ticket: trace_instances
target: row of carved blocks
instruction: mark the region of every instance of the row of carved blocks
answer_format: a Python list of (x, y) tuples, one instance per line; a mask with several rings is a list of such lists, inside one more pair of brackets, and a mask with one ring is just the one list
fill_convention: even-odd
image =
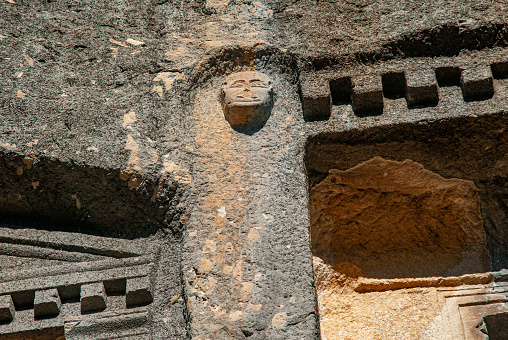
[(409, 71), (390, 71), (383, 74), (370, 74), (353, 77), (340, 77), (332, 79), (324, 79), (317, 77), (304, 77), (301, 85), (304, 104), (304, 115), (309, 120), (320, 120), (330, 118), (332, 104), (351, 103), (354, 112), (358, 115), (376, 115), (382, 113), (384, 104), (384, 98), (395, 99), (405, 97), (409, 108), (438, 105), (439, 99), (438, 88), (448, 86), (460, 86), (465, 101), (477, 101), (491, 98), (494, 93), (494, 79), (508, 78), (508, 62), (502, 62), (489, 65), (478, 65), (470, 68), (448, 67), (427, 68)]
[[(81, 284), (80, 291), (80, 295), (81, 313), (87, 313), (99, 311), (106, 309), (107, 305), (107, 295), (104, 283), (100, 282)], [(59, 293), (57, 288), (35, 291), (34, 306), (34, 318), (53, 317), (59, 315), (62, 303)], [(149, 277), (138, 277), (126, 280), (125, 292), (126, 296), (126, 307), (132, 307), (150, 304), (154, 300), (151, 293)], [(15, 315), (15, 306), (11, 295), (2, 295), (0, 298), (0, 322), (9, 322), (13, 320)]]

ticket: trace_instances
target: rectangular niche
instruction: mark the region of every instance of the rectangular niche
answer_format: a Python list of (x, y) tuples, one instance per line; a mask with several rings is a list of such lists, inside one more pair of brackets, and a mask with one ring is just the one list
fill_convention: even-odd
[(308, 173), (311, 241), (323, 339), (391, 338), (434, 339), (442, 332), (452, 339), (470, 338), (460, 330), (465, 329), (480, 337), (487, 332), (487, 327), (481, 327), (482, 318), (460, 317), (468, 313), (462, 311), (455, 326), (442, 318), (447, 315), (446, 302), (460, 290), (474, 289), (464, 296), (475, 296), (475, 315), (486, 316), (507, 301), (505, 289), (491, 291), (501, 283), (494, 282), (495, 273), (508, 267), (508, 119), (504, 114), (474, 118), (460, 118), (426, 124), (408, 124), (317, 136), (308, 140), (306, 163)]

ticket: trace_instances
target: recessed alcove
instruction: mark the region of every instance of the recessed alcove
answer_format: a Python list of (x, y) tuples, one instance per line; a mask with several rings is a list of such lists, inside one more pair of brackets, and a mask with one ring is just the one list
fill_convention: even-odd
[[(166, 178), (145, 178), (132, 170), (109, 169), (59, 162), (42, 157), (28, 156), (10, 154), (0, 157), (0, 168), (4, 174), (0, 180), (0, 296), (0, 339), (82, 339), (85, 333), (90, 338), (96, 338), (97, 334), (109, 331), (131, 337), (141, 338), (149, 332), (148, 312), (163, 307), (153, 292), (158, 285), (171, 283), (170, 291), (175, 295), (181, 292), (181, 274), (177, 270), (160, 278), (154, 275), (155, 268), (168, 261), (173, 265), (180, 263), (179, 227), (170, 230), (178, 224), (177, 209), (170, 210), (171, 202), (178, 202), (184, 188)], [(176, 310), (173, 319), (183, 320), (183, 312)], [(164, 258), (157, 255), (162, 251), (166, 252)], [(96, 323), (108, 326), (97, 327)]]
[(373, 336), (388, 338), (435, 339), (436, 330), (448, 321), (443, 321), (450, 304), (466, 311), (454, 316), (468, 328), (475, 327), (465, 316), (470, 305), (480, 311), (504, 305), (503, 295), (491, 295), (496, 284), (491, 273), (508, 267), (508, 117), (501, 113), (495, 115), (459, 118), (416, 124), (404, 124), (320, 135), (309, 139), (306, 148), (306, 164), (308, 173), (311, 240), (323, 338), (328, 339), (357, 338)]
[(457, 179), (446, 179), (423, 168), (420, 164), (407, 160), (401, 162), (385, 160), (379, 156), (346, 171), (332, 170), (324, 180), (312, 188), (310, 196), (310, 213), (312, 248), (313, 254), (332, 266), (348, 264), (358, 267), (363, 277), (383, 278), (387, 279), (410, 277), (452, 276), (490, 271), (490, 260), (485, 248), (485, 236), (480, 212), (478, 190), (473, 182)]
[(508, 340), (508, 333), (506, 330), (508, 323), (508, 313), (497, 313), (488, 315), (483, 318), (486, 327), (486, 331), (489, 340)]
[(401, 162), (408, 160), (421, 164), (423, 168), (447, 179), (458, 179), (470, 181), (477, 187), (480, 200), (480, 210), (486, 235), (486, 244), (491, 260), (492, 270), (499, 270), (508, 267), (508, 117), (503, 114), (487, 116), (459, 118), (432, 123), (408, 124), (375, 128), (362, 131), (356, 131), (318, 136), (308, 141), (306, 158), (309, 186), (310, 190), (328, 176), (330, 170), (345, 171), (378, 156), (388, 160)]

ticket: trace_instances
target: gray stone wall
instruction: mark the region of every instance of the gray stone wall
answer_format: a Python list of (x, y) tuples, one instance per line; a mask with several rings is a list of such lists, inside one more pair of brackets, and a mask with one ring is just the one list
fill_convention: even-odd
[[(56, 1), (0, 0), (0, 299), (0, 334), (23, 338), (36, 331), (73, 339), (122, 338), (173, 339), (318, 339), (320, 333), (309, 236), (308, 191), (332, 168), (345, 170), (366, 159), (341, 145), (377, 145), (375, 151), (359, 151), (373, 156), (392, 152), (383, 143), (438, 139), (469, 123), (472, 128), (461, 130), (455, 146), (468, 164), (479, 158), (501, 161), (502, 145), (489, 145), (497, 136), (486, 136), (470, 154), (467, 141), (476, 134), (491, 134), (497, 125), (504, 141), (508, 65), (505, 2), (352, 0), (348, 1), (194, 0)], [(224, 119), (219, 100), (219, 89), (227, 75), (246, 70), (263, 72), (273, 80), (274, 103), (270, 119), (257, 131), (236, 131)], [(504, 222), (506, 169), (498, 163), (486, 183), (481, 176), (468, 177), (467, 171), (452, 171), (427, 154), (418, 154), (420, 164), (428, 161), (433, 171), (451, 171), (455, 177), (471, 180), (481, 187), (480, 200), (491, 209), (482, 211), (493, 269), (502, 270), (507, 260)], [(431, 124), (430, 131), (406, 128)], [(485, 155), (478, 154), (485, 143)]]

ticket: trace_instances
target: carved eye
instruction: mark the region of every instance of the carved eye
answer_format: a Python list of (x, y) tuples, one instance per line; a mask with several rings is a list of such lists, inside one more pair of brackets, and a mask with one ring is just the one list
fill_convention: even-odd
[(264, 82), (260, 80), (251, 80), (250, 85), (252, 87), (260, 87), (267, 88), (268, 86), (269, 85)]
[(228, 87), (233, 88), (243, 87), (245, 85), (245, 81), (243, 80), (237, 80), (235, 81)]

